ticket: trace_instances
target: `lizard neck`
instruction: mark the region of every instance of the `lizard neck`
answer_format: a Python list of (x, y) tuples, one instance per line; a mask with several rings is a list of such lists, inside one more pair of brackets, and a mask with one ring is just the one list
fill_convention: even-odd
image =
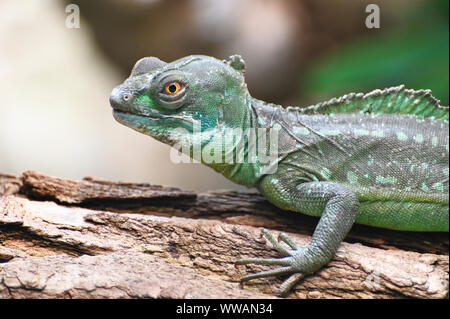
[[(242, 112), (233, 119), (235, 126), (228, 125), (218, 128), (219, 133), (215, 139), (214, 145), (220, 144), (224, 145), (224, 155), (223, 160), (219, 163), (204, 163), (234, 182), (249, 187), (253, 187), (257, 186), (258, 182), (265, 174), (270, 173), (271, 165), (277, 164), (278, 160), (277, 154), (278, 149), (274, 149), (273, 142), (273, 137), (270, 131), (272, 127), (269, 119), (284, 109), (280, 105), (270, 104), (252, 97), (247, 93), (241, 101), (240, 108)], [(268, 149), (272, 152), (267, 156), (266, 151)], [(219, 137), (226, 142), (218, 142)], [(276, 148), (279, 140), (275, 140)]]

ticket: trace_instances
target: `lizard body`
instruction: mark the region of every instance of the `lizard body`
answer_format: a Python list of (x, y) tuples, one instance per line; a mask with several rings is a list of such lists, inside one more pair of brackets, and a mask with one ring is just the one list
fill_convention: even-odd
[[(406, 89), (402, 86), (361, 94), (351, 94), (306, 108), (289, 107), (285, 108), (253, 98), (248, 92), (243, 73), (245, 64), (239, 56), (232, 56), (227, 62), (204, 56), (190, 56), (167, 64), (155, 58), (144, 58), (137, 62), (129, 78), (111, 92), (110, 101), (115, 119), (121, 123), (176, 148), (188, 144), (182, 151), (193, 157), (199, 157), (195, 150), (200, 150), (200, 160), (234, 182), (250, 187), (256, 187), (271, 203), (285, 210), (321, 217), (309, 245), (300, 248), (285, 235), (279, 236), (291, 249), (284, 248), (265, 230), (266, 237), (284, 257), (279, 259), (242, 259), (237, 264), (258, 263), (280, 265), (277, 269), (245, 276), (244, 281), (260, 277), (291, 274), (278, 291), (285, 294), (305, 275), (315, 272), (330, 260), (354, 222), (367, 225), (398, 230), (423, 231), (449, 231), (449, 168), (448, 107), (443, 107), (425, 90), (415, 91)], [(276, 145), (276, 151), (268, 164), (264, 159)], [(271, 130), (277, 132), (271, 140), (266, 133)], [(254, 144), (262, 148), (263, 153), (254, 152)], [(226, 139), (229, 131), (236, 133), (232, 139)]]

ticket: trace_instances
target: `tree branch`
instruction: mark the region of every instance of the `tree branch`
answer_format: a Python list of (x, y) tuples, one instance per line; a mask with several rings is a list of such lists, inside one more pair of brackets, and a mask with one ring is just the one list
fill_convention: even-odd
[[(307, 245), (317, 220), (313, 218), (277, 209), (256, 193), (216, 192), (201, 194), (147, 184), (118, 183), (88, 178), (79, 181), (65, 180), (27, 171), (20, 177), (0, 174), (0, 272), (0, 297), (148, 297), (182, 298), (189, 296), (200, 298), (263, 298), (272, 296), (269, 284), (281, 283), (279, 279), (261, 280), (246, 284), (245, 289), (240, 289), (237, 283), (244, 272), (268, 269), (262, 266), (241, 266), (237, 271), (233, 263), (241, 257), (278, 257), (275, 251), (260, 236), (260, 227), (288, 232), (298, 244)], [(306, 277), (289, 297), (308, 298), (444, 298), (448, 296), (448, 234), (430, 233), (396, 232), (355, 225), (333, 260), (315, 275)]]

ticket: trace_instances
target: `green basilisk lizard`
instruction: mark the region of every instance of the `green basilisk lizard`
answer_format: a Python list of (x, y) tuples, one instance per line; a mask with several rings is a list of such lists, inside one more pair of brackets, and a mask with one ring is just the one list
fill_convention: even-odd
[(207, 56), (189, 56), (170, 63), (164, 62), (154, 57), (143, 58), (137, 62), (129, 78), (111, 92), (110, 99), (114, 118), (120, 123), (172, 146), (207, 165), (234, 182), (257, 189), (272, 203), (282, 209), (320, 217), (310, 243), (304, 247), (297, 246), (285, 233), (279, 237), (288, 245), (289, 249), (278, 243), (268, 231), (263, 230), (266, 237), (283, 257), (270, 259), (250, 258), (239, 260), (238, 264), (266, 264), (280, 266), (275, 269), (245, 276), (242, 281), (268, 276), (289, 275), (277, 291), (282, 294), (287, 293), (305, 274), (311, 274), (327, 264), (354, 223), (397, 230), (449, 232), (449, 109), (440, 105), (427, 90), (409, 90), (402, 86), (373, 91), (367, 94), (353, 93), (305, 108), (291, 107), (285, 108), (256, 99), (249, 94), (244, 78), (245, 63), (240, 56), (235, 55), (223, 61)]

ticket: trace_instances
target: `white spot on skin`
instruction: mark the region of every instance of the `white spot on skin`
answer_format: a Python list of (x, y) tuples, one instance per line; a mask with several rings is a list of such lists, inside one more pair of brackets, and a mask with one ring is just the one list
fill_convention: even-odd
[(376, 176), (376, 183), (385, 184), (395, 184), (397, 182), (397, 178), (387, 175), (389, 176), (383, 176), (380, 175)]
[(378, 137), (384, 137), (384, 131), (380, 130), (375, 130), (377, 131), (373, 131), (372, 130), (371, 135)]
[(441, 192), (444, 192), (444, 184), (441, 182), (436, 182), (438, 183), (434, 183), (432, 186), (432, 188)]
[(304, 135), (310, 135), (310, 131), (307, 128), (303, 127), (294, 127), (293, 130), (295, 134)]
[(323, 167), (320, 173), (321, 173), (323, 177), (327, 179), (331, 178), (332, 174), (332, 173), (328, 168), (324, 167)]
[(336, 136), (340, 134), (341, 132), (338, 130), (321, 130), (320, 133), (327, 136)]
[(368, 136), (370, 132), (368, 130), (362, 129), (355, 129), (354, 132), (355, 135), (358, 136)]
[(422, 134), (418, 134), (413, 137), (413, 138), (416, 143), (421, 144), (423, 143), (424, 139), (424, 138)]
[(437, 137), (433, 137), (432, 140), (432, 146), (437, 147), (438, 145), (438, 138)]
[(356, 184), (358, 183), (358, 179), (357, 175), (353, 172), (352, 171), (348, 171), (347, 174), (347, 181), (351, 184)]
[(403, 141), (404, 141), (408, 140), (408, 136), (402, 132), (397, 132), (396, 135), (398, 140)]

